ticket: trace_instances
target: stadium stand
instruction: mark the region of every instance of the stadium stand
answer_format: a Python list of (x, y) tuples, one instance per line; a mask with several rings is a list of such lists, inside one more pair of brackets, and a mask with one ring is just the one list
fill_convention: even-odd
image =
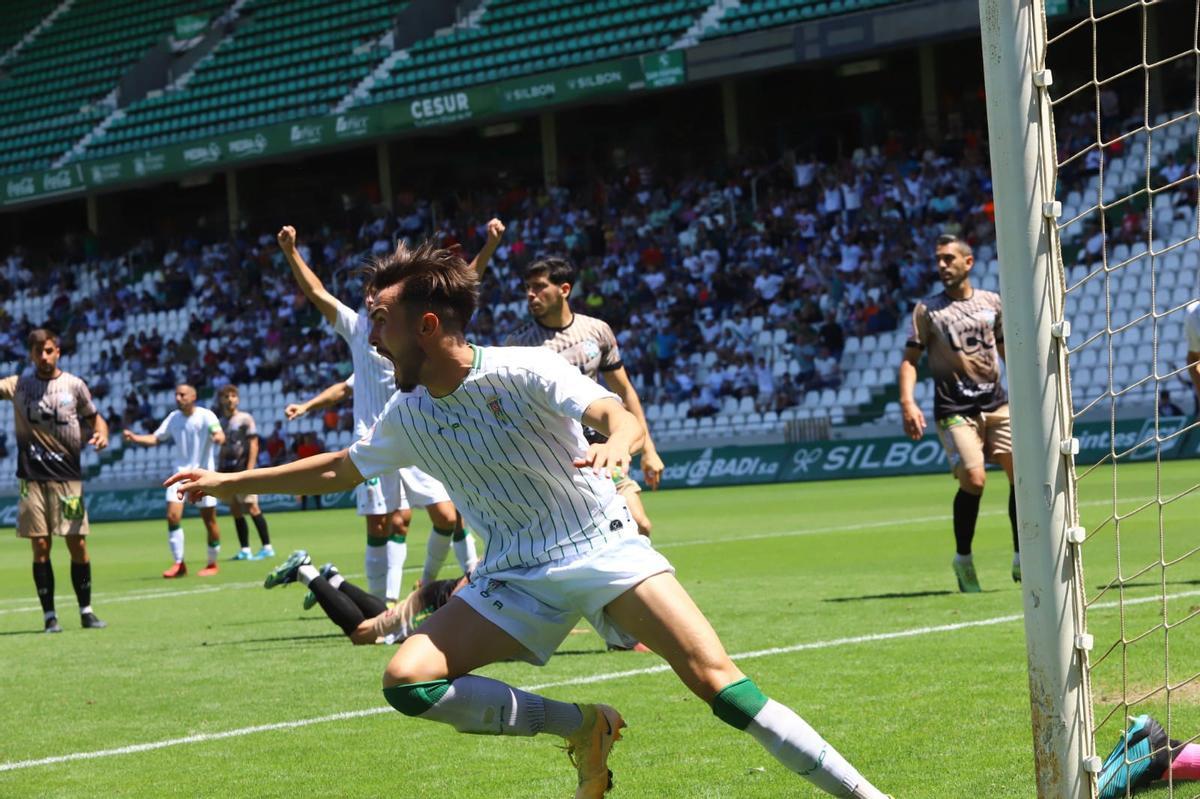
[[(224, 5), (218, 0), (77, 0), (3, 66), (8, 77), (0, 86), (0, 105), (4, 110), (0, 131), (0, 172), (14, 172), (50, 166), (110, 113), (101, 101), (109, 98), (123, 72), (172, 29), (174, 19), (180, 14), (210, 12)], [(42, 8), (30, 5), (25, 7), (30, 19)]]
[(745, 33), (750, 31), (803, 22), (822, 17), (834, 16), (894, 4), (900, 0), (798, 0), (744, 0), (731, 7), (718, 19), (717, 23), (702, 32), (701, 39), (711, 39)]

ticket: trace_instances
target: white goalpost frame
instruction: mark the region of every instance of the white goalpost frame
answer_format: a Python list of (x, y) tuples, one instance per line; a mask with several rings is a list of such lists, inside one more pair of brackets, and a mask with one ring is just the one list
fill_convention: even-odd
[(1054, 79), (1045, 66), (1047, 35), (1044, 0), (979, 0), (990, 150), (1010, 401), (1037, 795), (1042, 799), (1092, 799), (1096, 794), (1094, 774), (1100, 766), (1092, 740), (1092, 712), (1087, 660), (1092, 638), (1086, 633), (1079, 544), (1083, 543), (1075, 499), (1073, 424), (1066, 367), (1066, 339), (1071, 329), (1063, 319), (1064, 293), (1057, 259), (1057, 220), (1062, 208), (1054, 199), (1056, 160), (1050, 99), (1046, 91)]

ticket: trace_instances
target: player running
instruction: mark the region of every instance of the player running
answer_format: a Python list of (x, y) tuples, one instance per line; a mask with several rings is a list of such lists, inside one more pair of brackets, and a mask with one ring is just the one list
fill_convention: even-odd
[[(625, 499), (614, 490), (610, 471), (624, 470), (644, 437), (644, 425), (611, 393), (544, 348), (477, 347), (468, 343), (463, 332), (479, 303), (476, 277), (458, 255), (427, 243), (413, 249), (402, 246), (371, 269), (371, 342), (394, 363), (398, 387), (413, 394), (395, 394), (368, 435), (347, 449), (267, 469), (231, 474), (185, 469), (164, 481), (189, 499), (285, 489), (314, 493), (349, 489), (369, 476), (416, 464), (443, 480), (472, 528), (484, 531), (487, 548), (472, 581), (399, 646), (384, 675), (384, 695), (401, 713), (449, 724), (460, 732), (528, 736), (543, 732), (563, 737), (578, 774), (576, 797), (600, 797), (612, 786), (607, 760), (625, 722), (610, 706), (559, 702), (471, 673), (489, 664), (515, 658), (543, 665), (583, 615), (596, 625), (642, 641), (666, 659), (683, 682), (725, 722), (750, 734), (782, 763), (833, 796), (880, 799), (883, 795), (793, 711), (767, 698), (731, 661), (713, 629), (674, 576), (671, 564), (634, 530)], [(604, 443), (586, 444), (580, 422), (608, 436)]]
[(400, 643), (410, 635), (436, 610), (446, 604), (450, 597), (468, 583), (466, 577), (429, 581), (410, 593), (405, 599), (390, 608), (381, 600), (346, 580), (331, 562), (317, 570), (305, 550), (297, 550), (282, 564), (269, 573), (263, 585), (267, 589), (297, 581), (308, 587), (312, 604), (319, 603), (331, 621), (338, 625), (354, 645)]
[[(424, 507), (430, 518), (432, 530), (427, 542), (426, 557), (420, 583), (425, 584), (436, 579), (451, 547), (463, 573), (471, 573), (478, 561), (474, 538), (465, 528), (458, 513), (441, 483), (416, 468), (406, 468), (399, 471), (402, 490), (400, 509), (403, 527), (406, 532), (411, 524), (411, 506)], [(285, 408), (285, 416), (290, 420), (300, 417), (311, 411), (322, 409), (342, 402), (353, 395), (355, 375), (351, 374), (348, 379), (332, 385), (304, 403), (290, 404)]]
[(32, 549), (34, 581), (44, 616), (44, 632), (62, 633), (56, 614), (54, 574), (50, 557), (52, 536), (64, 537), (71, 560), (71, 578), (84, 628), (102, 628), (107, 625), (94, 614), (91, 604), (91, 566), (86, 541), (90, 529), (84, 500), (80, 456), (87, 429), (91, 429), (86, 441), (98, 451), (108, 447), (108, 425), (95, 407), (85, 381), (59, 368), (60, 347), (57, 335), (40, 327), (29, 334), (28, 347), (34, 371), (0, 379), (0, 399), (13, 401), (19, 490), (16, 536), (29, 539)]
[[(211, 470), (215, 469), (215, 448), (226, 443), (220, 420), (210, 409), (196, 406), (197, 394), (195, 388), (187, 384), (179, 384), (174, 391), (177, 410), (172, 411), (152, 434), (137, 434), (127, 429), (122, 433), (126, 442), (149, 447), (157, 446), (168, 441), (174, 442), (176, 469), (202, 468)], [(187, 573), (185, 558), (185, 537), (181, 523), (184, 506), (176, 492), (168, 489), (165, 494), (167, 508), (168, 542), (174, 563), (161, 575), (168, 579), (185, 577)], [(201, 576), (217, 575), (220, 544), (220, 537), (216, 510), (217, 502), (215, 497), (206, 497), (199, 501), (200, 514), (207, 533), (207, 565), (197, 573)], [(227, 501), (235, 500), (231, 495)]]
[[(505, 346), (544, 346), (558, 353), (587, 376), (608, 386), (643, 426), (645, 435), (641, 458), (642, 471), (649, 486), (655, 491), (659, 486), (664, 464), (653, 443), (639, 397), (621, 361), (617, 340), (610, 326), (602, 320), (573, 312), (569, 305), (569, 299), (577, 274), (573, 265), (565, 259), (553, 257), (534, 262), (524, 272), (528, 308), (533, 319), (506, 337)], [(651, 536), (652, 526), (639, 495), (642, 487), (625, 472), (615, 476), (618, 492), (625, 498), (640, 533)], [(504, 228), (497, 219), (489, 223), (489, 236), (497, 225), (496, 239), (503, 235)], [(597, 431), (585, 429), (585, 435), (591, 443), (600, 440)], [(480, 279), (486, 266), (486, 261), (475, 272)]]
[[(236, 386), (226, 385), (219, 390), (218, 397), (221, 424), (225, 437), (218, 456), (218, 470), (225, 472), (249, 470), (256, 468), (259, 449), (259, 439), (254, 418), (248, 413), (239, 409), (239, 393)], [(251, 494), (233, 498), (230, 507), (240, 545), (239, 551), (231, 560), (259, 560), (275, 557), (266, 519), (259, 507), (257, 495)], [(244, 512), (248, 513), (255, 526), (262, 548), (252, 555), (249, 543), (249, 534)]]
[(973, 288), (969, 276), (974, 263), (972, 248), (962, 239), (945, 234), (937, 239), (936, 258), (944, 290), (917, 303), (913, 311), (910, 331), (899, 369), (898, 383), (904, 430), (914, 440), (920, 439), (926, 428), (926, 418), (914, 398), (918, 361), (925, 350), (935, 385), (934, 413), (940, 439), (959, 488), (953, 503), (953, 525), (957, 552), (951, 564), (961, 592), (981, 591), (973, 561), (972, 548), (981, 498), (986, 481), (985, 460), (1002, 466), (1010, 484), (1008, 507), (1013, 541), (1012, 580), (1021, 581), (1009, 414), (1006, 393), (1000, 377), (1000, 358), (1004, 357), (1001, 299), (997, 293)]

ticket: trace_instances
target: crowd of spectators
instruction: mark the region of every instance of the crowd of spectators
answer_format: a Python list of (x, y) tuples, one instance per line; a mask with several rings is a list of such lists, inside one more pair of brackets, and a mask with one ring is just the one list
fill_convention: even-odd
[[(572, 307), (608, 320), (617, 332), (623, 359), (645, 402), (689, 402), (691, 415), (715, 413), (725, 397), (752, 397), (759, 410), (780, 410), (802, 401), (805, 392), (841, 385), (840, 357), (847, 337), (894, 330), (913, 301), (931, 288), (933, 239), (946, 232), (977, 244), (992, 241), (991, 185), (978, 133), (969, 133), (945, 151), (906, 148), (897, 138), (837, 162), (820, 162), (805, 154), (743, 167), (731, 178), (660, 174), (651, 166), (632, 167), (575, 190), (507, 186), (477, 193), (434, 216), (431, 203), (411, 198), (392, 213), (380, 211), (358, 221), (356, 226), (300, 228), (301, 253), (340, 298), (355, 305), (362, 286), (356, 271), (366, 257), (386, 253), (398, 237), (434, 236), (445, 246), (460, 246), (468, 258), (483, 245), (486, 219), (497, 214), (509, 228), (482, 286), (483, 303), (470, 335), (481, 343), (497, 343), (526, 318), (522, 275), (525, 265), (546, 254), (566, 255), (580, 267)], [(80, 267), (64, 264), (33, 274), (17, 252), (0, 265), (0, 292), (36, 288), (52, 298), (45, 320), (15, 319), (0, 325), (0, 346), (11, 360), (24, 360), (24, 331), (44, 322), (63, 333), (67, 352), (77, 334), (101, 329), (109, 342), (88, 376), (108, 413), (127, 427), (152, 424), (147, 394), (186, 379), (206, 392), (221, 384), (280, 379), (284, 391), (312, 392), (351, 373), (349, 352), (297, 290), (269, 229), (227, 240), (199, 233), (170, 243), (148, 239), (117, 260), (96, 265), (101, 287), (81, 302), (71, 302)], [(168, 340), (160, 330), (130, 328), (131, 314), (189, 307), (191, 324), (179, 340)], [(125, 370), (134, 389), (122, 397), (107, 396), (107, 376)], [(769, 330), (785, 330), (781, 347), (762, 348), (755, 317)], [(325, 430), (347, 429), (348, 411), (322, 419)], [(786, 357), (800, 365), (795, 374), (774, 369), (773, 357)]]

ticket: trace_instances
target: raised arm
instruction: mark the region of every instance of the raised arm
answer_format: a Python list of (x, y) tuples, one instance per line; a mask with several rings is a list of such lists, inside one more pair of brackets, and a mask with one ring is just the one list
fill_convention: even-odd
[(642, 426), (644, 434), (644, 441), (641, 451), (642, 470), (647, 483), (653, 491), (658, 489), (665, 464), (659, 456), (651, 436), (640, 399), (623, 366), (609, 371), (601, 372), (606, 385), (620, 397), (625, 409), (634, 415)]
[(178, 484), (177, 488), (189, 501), (194, 502), (206, 494), (227, 501), (237, 494), (258, 493), (279, 493), (299, 495), (312, 495), (347, 490), (362, 482), (363, 478), (349, 456), (347, 449), (325, 453), (278, 466), (232, 473), (221, 473), (198, 469), (179, 471), (164, 481), (163, 486)]
[(334, 323), (337, 317), (337, 300), (325, 288), (322, 282), (303, 259), (296, 246), (296, 230), (291, 226), (284, 226), (277, 235), (279, 245), (288, 262), (295, 280), (305, 295), (314, 305), (328, 322)]
[(289, 421), (300, 417), (313, 410), (319, 410), (334, 405), (339, 404), (352, 396), (352, 389), (347, 381), (341, 381), (328, 387), (317, 395), (302, 403), (295, 403), (287, 405), (285, 409), (285, 416)]
[(498, 248), (506, 228), (499, 218), (493, 218), (487, 224), (487, 238), (483, 248), (471, 262), (470, 267), (478, 279), (482, 279), (492, 256)]

